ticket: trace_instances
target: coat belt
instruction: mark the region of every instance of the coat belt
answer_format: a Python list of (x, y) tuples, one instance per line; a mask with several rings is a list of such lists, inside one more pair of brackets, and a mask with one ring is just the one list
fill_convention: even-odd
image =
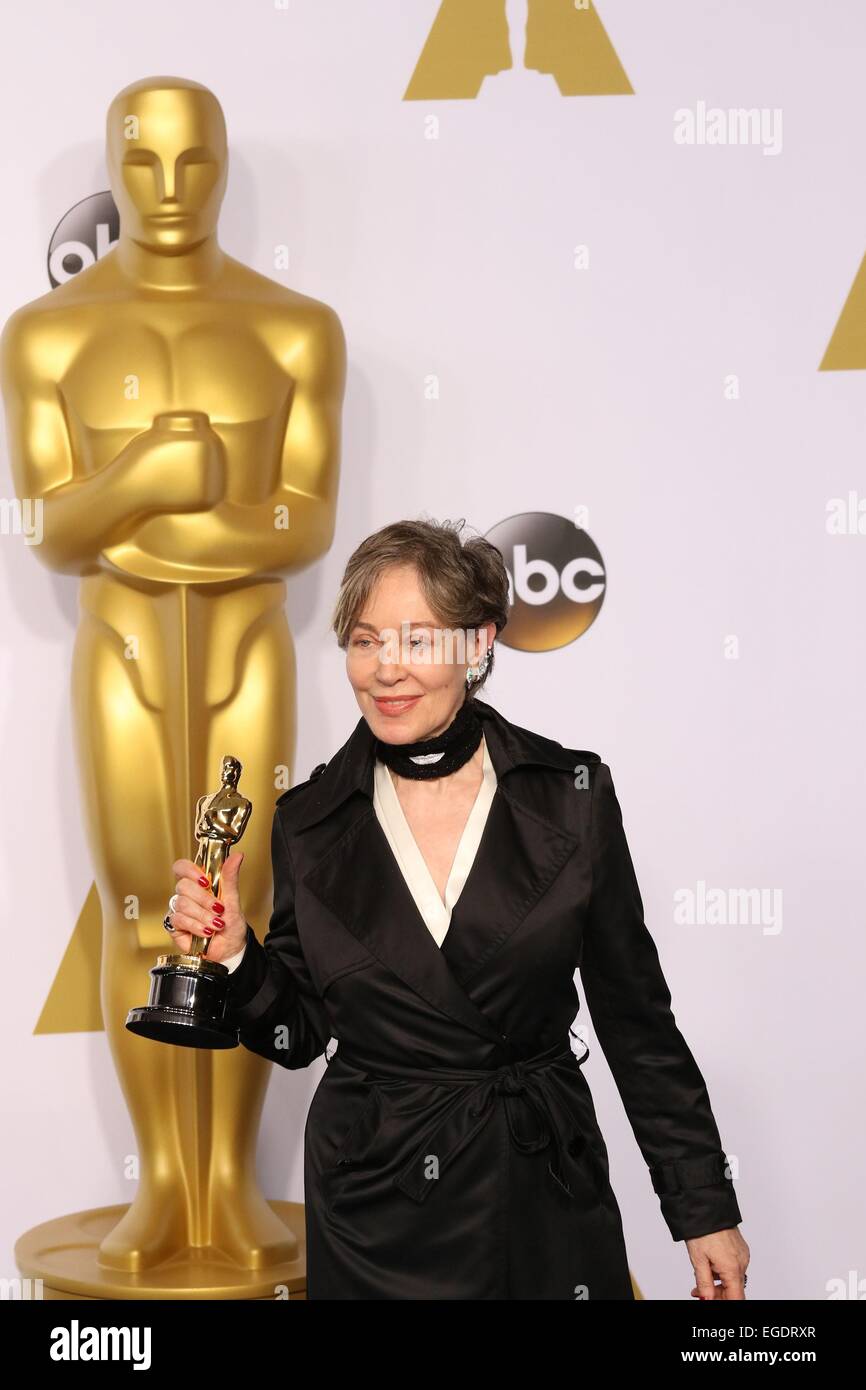
[[(578, 1160), (588, 1151), (592, 1163), (599, 1165), (576, 1121), (574, 1110), (574, 1071), (587, 1060), (589, 1049), (578, 1059), (566, 1041), (530, 1058), (489, 1069), (419, 1068), (393, 1065), (384, 1067), (377, 1061), (367, 1061), (352, 1048), (340, 1044), (337, 1053), (339, 1060), (365, 1073), (371, 1084), (385, 1092), (397, 1084), (414, 1081), (455, 1089), (454, 1099), (428, 1129), (416, 1151), (395, 1177), (394, 1183), (416, 1202), (425, 1201), (436, 1181), (426, 1174), (430, 1159), (435, 1156), (437, 1178), (486, 1125), (499, 1099), (504, 1105), (511, 1142), (522, 1153), (532, 1153), (550, 1146), (553, 1150), (547, 1172), (568, 1196), (576, 1201), (586, 1196), (586, 1173)], [(531, 1109), (537, 1122), (534, 1134), (521, 1133), (517, 1119), (521, 1100)]]

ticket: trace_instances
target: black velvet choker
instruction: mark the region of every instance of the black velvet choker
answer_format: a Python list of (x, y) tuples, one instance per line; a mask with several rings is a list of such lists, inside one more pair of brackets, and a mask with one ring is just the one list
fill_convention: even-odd
[(391, 744), (376, 738), (376, 756), (399, 776), (418, 779), (427, 779), (449, 775), (470, 759), (481, 741), (482, 723), (471, 698), (467, 697), (451, 724), (440, 735), (413, 743)]

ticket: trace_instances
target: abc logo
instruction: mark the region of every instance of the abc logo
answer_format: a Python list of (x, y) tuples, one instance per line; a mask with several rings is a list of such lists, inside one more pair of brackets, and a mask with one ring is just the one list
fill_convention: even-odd
[(86, 197), (66, 213), (58, 224), (51, 238), (48, 255), (48, 270), (51, 287), (55, 288), (69, 280), (99, 259), (111, 249), (119, 238), (119, 215), (110, 190)]
[(603, 603), (606, 580), (602, 556), (588, 534), (563, 517), (551, 513), (537, 512), (515, 515), (493, 526), (485, 537), (501, 551), (509, 576), (509, 622), (497, 641), (521, 651), (547, 651), (567, 645), (582, 635), (593, 623)]

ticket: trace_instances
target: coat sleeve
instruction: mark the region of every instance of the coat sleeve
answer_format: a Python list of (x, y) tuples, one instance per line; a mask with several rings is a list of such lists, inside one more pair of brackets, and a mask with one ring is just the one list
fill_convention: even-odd
[(230, 975), (225, 1020), (238, 1025), (240, 1042), (248, 1049), (291, 1070), (303, 1068), (324, 1053), (331, 1035), (327, 1012), (310, 976), (299, 939), (295, 914), (295, 874), (278, 809), (272, 823), (271, 846), (274, 888), (273, 909), (266, 936), (260, 943), (248, 922), (243, 959)]
[(656, 945), (644, 921), (643, 906), (609, 766), (602, 762), (596, 767), (592, 789), (592, 844), (593, 878), (580, 967), (581, 978), (597, 1038), (608, 1062), (673, 1240), (690, 1239), (738, 1225), (742, 1219), (704, 1079), (684, 1038), (676, 1024)]

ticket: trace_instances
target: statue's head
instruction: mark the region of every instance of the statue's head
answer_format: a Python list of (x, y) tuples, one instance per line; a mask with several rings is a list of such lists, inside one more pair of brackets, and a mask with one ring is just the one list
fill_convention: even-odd
[(168, 255), (184, 253), (215, 232), (227, 179), (228, 155), (224, 116), (218, 100), (209, 89), (193, 81), (171, 77), (151, 77), (130, 84), (117, 94), (108, 109), (106, 155), (112, 193), (120, 214), (121, 235)]
[(225, 756), (222, 761), (222, 767), (221, 776), (223, 785), (235, 787), (237, 786), (242, 769), (242, 765), (237, 758), (230, 756)]

